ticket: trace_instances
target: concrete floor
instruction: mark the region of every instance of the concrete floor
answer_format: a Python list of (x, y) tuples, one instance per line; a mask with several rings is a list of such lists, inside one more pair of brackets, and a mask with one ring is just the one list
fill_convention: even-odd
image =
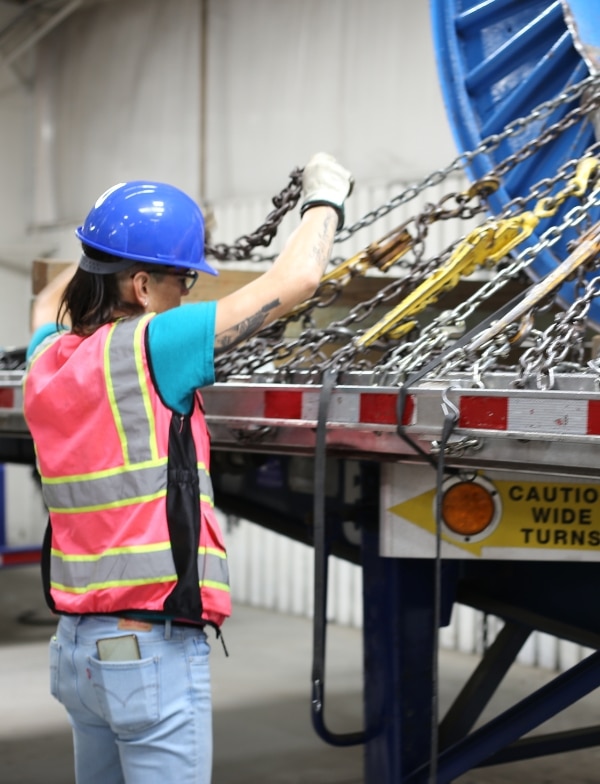
[[(361, 748), (340, 749), (327, 746), (314, 735), (309, 716), (311, 649), (311, 622), (246, 607), (238, 607), (226, 627), (226, 640), (231, 656), (226, 659), (218, 642), (212, 648), (215, 742), (214, 784), (359, 784), (363, 781)], [(48, 695), (47, 640), (53, 630), (40, 593), (37, 568), (0, 571), (0, 784), (73, 784), (70, 731), (62, 707)], [(361, 634), (353, 629), (330, 627), (328, 636), (327, 723), (336, 732), (354, 731), (361, 727)], [(600, 782), (600, 747), (587, 750), (469, 772), (456, 780), (462, 784), (593, 784)], [(507, 707), (550, 679), (550, 674), (515, 665), (486, 715)], [(440, 702), (442, 710), (461, 687), (477, 662), (474, 657), (443, 651), (440, 663)], [(548, 724), (547, 730), (555, 730), (597, 724), (600, 720), (600, 694), (596, 692)]]

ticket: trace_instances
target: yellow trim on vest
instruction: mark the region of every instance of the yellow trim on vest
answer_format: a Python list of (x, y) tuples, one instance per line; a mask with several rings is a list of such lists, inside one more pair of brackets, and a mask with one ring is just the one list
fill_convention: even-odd
[(167, 464), (168, 458), (164, 457), (156, 460), (142, 462), (111, 468), (85, 474), (80, 474), (57, 477), (42, 477), (42, 484), (55, 485), (64, 484), (76, 481), (81, 481), (105, 478), (111, 476), (116, 476), (120, 474), (129, 474), (132, 469), (140, 469), (152, 467), (156, 467)]
[[(129, 587), (136, 586), (154, 584), (173, 582), (177, 582), (177, 575), (171, 575), (158, 578), (144, 578), (128, 580), (91, 583), (84, 587), (79, 587), (65, 586), (57, 582), (51, 581), (51, 588), (70, 594), (82, 594), (92, 591), (105, 590), (113, 588)], [(210, 588), (222, 591), (226, 593), (230, 593), (230, 588), (227, 584), (206, 580), (199, 583), (200, 587)]]
[(220, 590), (226, 593), (230, 593), (230, 587), (226, 584), (208, 580), (204, 580), (199, 583), (201, 587), (210, 588), (217, 589), (215, 590)]
[[(126, 507), (135, 504), (157, 500), (162, 497), (166, 497), (167, 492), (166, 488), (156, 492), (157, 493), (123, 499), (103, 504), (66, 508), (49, 506), (48, 511), (58, 514), (66, 514), (85, 513)], [(214, 500), (207, 496), (201, 493), (200, 500), (211, 508), (214, 508)]]
[(51, 548), (51, 555), (56, 557), (63, 561), (70, 562), (91, 562), (98, 561), (106, 556), (137, 553), (143, 553), (163, 551), (170, 551), (170, 544), (167, 540), (166, 542), (111, 548), (99, 554), (77, 554), (73, 555), (67, 554), (55, 548)]
[(117, 501), (110, 502), (106, 504), (102, 504), (78, 507), (67, 508), (57, 507), (48, 507), (49, 511), (58, 514), (72, 514), (92, 512), (120, 508), (156, 500), (166, 496), (166, 488), (156, 493), (143, 496), (139, 496)]
[(72, 594), (83, 594), (92, 591), (104, 590), (113, 588), (128, 587), (152, 584), (173, 582), (177, 582), (177, 574), (156, 578), (142, 578), (129, 580), (100, 582), (98, 583), (91, 583), (84, 587), (77, 587), (65, 586), (55, 582), (51, 581), (51, 587), (62, 592)]
[(227, 559), (227, 553), (223, 550), (211, 547), (202, 546), (198, 548), (198, 553), (202, 555), (213, 555), (223, 559)]
[(200, 496), (200, 501), (204, 503), (205, 503), (212, 508), (214, 507), (214, 501), (211, 497), (201, 493)]
[(123, 456), (123, 461), (125, 465), (129, 465), (129, 457), (127, 439), (116, 400), (110, 369), (110, 364), (109, 351), (111, 342), (117, 322), (114, 322), (111, 326), (105, 342), (103, 359), (105, 382), (110, 408), (112, 412), (120, 443)]
[(134, 337), (134, 354), (138, 380), (149, 425), (149, 441), (150, 451), (153, 460), (158, 460), (158, 447), (156, 433), (156, 425), (144, 370), (142, 350), (142, 342), (140, 339), (140, 334), (145, 328), (153, 314), (148, 314), (143, 318), (141, 318), (135, 330)]

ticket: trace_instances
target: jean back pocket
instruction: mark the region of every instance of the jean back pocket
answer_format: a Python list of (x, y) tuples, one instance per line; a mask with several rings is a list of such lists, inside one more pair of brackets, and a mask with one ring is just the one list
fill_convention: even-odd
[(153, 658), (124, 662), (101, 661), (91, 657), (89, 663), (92, 681), (103, 717), (115, 733), (133, 734), (144, 730), (157, 723), (160, 719), (158, 660)]

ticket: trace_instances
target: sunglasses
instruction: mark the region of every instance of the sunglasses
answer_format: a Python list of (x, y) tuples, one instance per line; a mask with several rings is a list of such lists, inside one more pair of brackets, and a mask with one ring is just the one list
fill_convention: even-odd
[(149, 274), (170, 276), (178, 279), (181, 287), (187, 291), (191, 290), (197, 281), (199, 273), (195, 270), (163, 269), (148, 269), (142, 270)]

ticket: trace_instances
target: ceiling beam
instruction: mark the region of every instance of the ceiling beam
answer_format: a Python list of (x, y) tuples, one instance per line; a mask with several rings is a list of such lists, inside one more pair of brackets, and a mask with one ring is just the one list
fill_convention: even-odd
[(10, 65), (41, 40), (46, 35), (82, 5), (82, 0), (70, 0), (43, 24), (35, 30), (23, 41), (10, 52), (2, 57), (3, 61), (5, 65)]

